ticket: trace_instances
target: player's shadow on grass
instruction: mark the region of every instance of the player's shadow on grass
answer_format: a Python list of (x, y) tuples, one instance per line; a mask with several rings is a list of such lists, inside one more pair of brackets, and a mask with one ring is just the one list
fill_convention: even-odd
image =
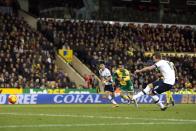
[(150, 112), (164, 112), (159, 109), (142, 109), (138, 111), (143, 112), (147, 112), (145, 111)]

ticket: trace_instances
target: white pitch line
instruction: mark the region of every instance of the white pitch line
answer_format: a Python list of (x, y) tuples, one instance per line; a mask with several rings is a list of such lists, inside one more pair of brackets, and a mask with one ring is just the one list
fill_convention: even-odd
[(191, 120), (192, 119), (165, 119), (153, 118), (149, 118), (133, 117), (121, 117), (105, 116), (100, 116), (84, 115), (80, 115), (64, 114), (43, 114), (27, 113), (23, 114), (19, 113), (0, 113), (0, 115), (9, 115), (24, 116), (39, 116), (54, 117), (68, 117), (83, 118), (93, 118), (108, 119), (124, 119), (129, 120), (127, 119), (136, 120), (140, 120), (155, 121), (166, 121), (181, 122), (191, 122), (195, 123), (196, 121), (195, 119)]
[(169, 122), (161, 122), (157, 123), (151, 122), (149, 123), (108, 123), (92, 124), (40, 124), (36, 125), (38, 124), (34, 125), (4, 125), (0, 126), (0, 128), (37, 128), (52, 127), (85, 127), (100, 126), (117, 126), (132, 125), (175, 125), (190, 124), (188, 123), (181, 123), (177, 122), (173, 123)]

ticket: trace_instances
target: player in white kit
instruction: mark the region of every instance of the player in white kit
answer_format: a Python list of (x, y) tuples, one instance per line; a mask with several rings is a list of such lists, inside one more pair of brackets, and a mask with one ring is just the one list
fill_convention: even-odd
[(133, 100), (136, 105), (137, 105), (137, 103), (136, 99), (142, 96), (148, 94), (146, 95), (151, 95), (151, 96), (154, 101), (160, 108), (163, 111), (167, 109), (167, 107), (163, 105), (163, 104), (160, 100), (159, 102), (159, 97), (157, 95), (167, 91), (171, 89), (175, 83), (175, 73), (174, 66), (170, 64), (172, 63), (166, 60), (163, 60), (160, 53), (157, 52), (153, 54), (153, 59), (155, 63), (155, 64), (151, 66), (145, 67), (143, 69), (137, 70), (136, 69), (135, 73), (140, 73), (152, 70), (158, 68), (160, 71), (164, 79), (156, 81), (147, 85), (147, 87), (137, 94), (133, 96), (132, 100)]
[(100, 77), (104, 87), (104, 92), (106, 93), (107, 97), (111, 102), (112, 104), (113, 102), (113, 107), (118, 107), (118, 105), (114, 99), (114, 86), (113, 86), (114, 84), (110, 70), (107, 68), (106, 68), (104, 64), (100, 64), (100, 69), (99, 71)]

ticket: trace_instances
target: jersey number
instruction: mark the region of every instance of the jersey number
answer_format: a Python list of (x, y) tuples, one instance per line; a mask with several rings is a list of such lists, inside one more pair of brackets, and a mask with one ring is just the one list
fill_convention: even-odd
[(169, 62), (167, 62), (169, 66), (171, 69), (172, 70), (174, 70), (173, 64), (172, 64)]

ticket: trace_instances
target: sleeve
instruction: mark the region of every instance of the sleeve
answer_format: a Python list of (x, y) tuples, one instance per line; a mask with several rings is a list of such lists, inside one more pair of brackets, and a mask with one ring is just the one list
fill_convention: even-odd
[(174, 67), (174, 63), (172, 62), (170, 62), (170, 64), (173, 68)]
[(158, 68), (162, 65), (162, 61), (159, 61), (154, 64), (156, 67), (157, 68)]
[(126, 81), (130, 80), (130, 74), (128, 70), (126, 70), (125, 74), (126, 72), (126, 78), (125, 76), (124, 81)]
[(117, 72), (116, 71), (113, 73), (113, 77), (117, 78), (118, 76)]
[(108, 69), (106, 72), (106, 76), (109, 77), (111, 76), (111, 73)]
[(101, 76), (101, 70), (99, 70), (99, 76)]
[(118, 77), (118, 70), (117, 70), (114, 72), (114, 75), (117, 79)]

